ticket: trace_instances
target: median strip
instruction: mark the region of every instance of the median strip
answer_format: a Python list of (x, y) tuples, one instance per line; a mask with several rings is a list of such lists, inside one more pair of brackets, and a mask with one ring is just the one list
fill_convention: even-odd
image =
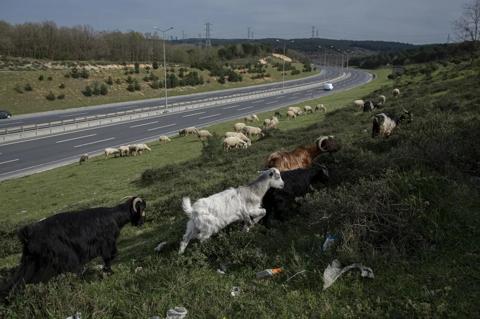
[(92, 142), (87, 143), (74, 146), (74, 148), (77, 148), (85, 146), (99, 143), (115, 139), (115, 137), (113, 137), (105, 139)]

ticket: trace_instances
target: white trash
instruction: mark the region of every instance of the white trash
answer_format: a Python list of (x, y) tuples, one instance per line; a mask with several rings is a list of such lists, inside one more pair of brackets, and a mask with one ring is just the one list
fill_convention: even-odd
[(70, 316), (65, 319), (81, 319), (81, 312), (77, 312), (72, 316)]
[(166, 319), (181, 319), (185, 318), (188, 313), (187, 309), (184, 307), (176, 307), (168, 310), (166, 315), (167, 315)]
[(160, 243), (154, 248), (155, 253), (156, 252), (160, 252), (163, 249), (166, 244), (167, 246), (167, 242), (165, 241)]
[(333, 235), (328, 234), (322, 246), (322, 251), (325, 252), (331, 248), (334, 244), (336, 239), (337, 238)]
[(234, 297), (238, 296), (241, 292), (241, 291), (240, 287), (235, 286), (233, 287), (232, 288), (230, 292), (231, 296)]
[(323, 278), (324, 282), (323, 289), (324, 290), (331, 286), (342, 274), (352, 269), (357, 268), (361, 271), (361, 276), (363, 277), (374, 278), (374, 274), (372, 268), (366, 267), (359, 263), (355, 263), (345, 267), (341, 269), (341, 264), (336, 258), (327, 267), (324, 271)]

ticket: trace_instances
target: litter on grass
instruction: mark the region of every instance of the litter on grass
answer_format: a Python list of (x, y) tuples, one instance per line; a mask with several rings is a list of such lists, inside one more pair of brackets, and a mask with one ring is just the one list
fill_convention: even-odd
[(322, 251), (325, 252), (331, 248), (334, 244), (336, 239), (337, 238), (333, 235), (328, 234), (322, 246)]
[(323, 289), (324, 290), (331, 286), (341, 275), (348, 271), (352, 269), (357, 268), (361, 271), (361, 276), (363, 277), (374, 278), (374, 274), (372, 269), (363, 265), (359, 263), (355, 263), (345, 267), (341, 269), (341, 264), (336, 258), (327, 267), (324, 271), (323, 278), (324, 282)]
[(166, 319), (181, 319), (185, 318), (188, 313), (187, 309), (184, 307), (176, 307), (168, 310), (166, 315), (167, 315)]
[(165, 241), (160, 243), (155, 247), (154, 251), (156, 252), (160, 252), (163, 249), (166, 244), (167, 246), (167, 242)]
[(256, 273), (256, 278), (259, 279), (265, 278), (272, 277), (277, 274), (281, 273), (284, 270), (281, 268), (275, 268), (271, 269), (266, 269), (262, 271)]
[(230, 292), (231, 296), (234, 297), (238, 296), (241, 292), (241, 291), (240, 287), (235, 286), (233, 287), (232, 288)]
[(76, 312), (73, 316), (70, 316), (65, 319), (81, 319), (81, 314), (80, 312)]

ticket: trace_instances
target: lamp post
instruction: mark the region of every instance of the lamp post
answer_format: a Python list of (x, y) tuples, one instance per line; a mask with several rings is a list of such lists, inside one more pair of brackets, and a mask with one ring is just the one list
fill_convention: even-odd
[(173, 29), (173, 27), (167, 28), (169, 29), (162, 30), (157, 27), (154, 27), (154, 29), (162, 32), (163, 34), (163, 50), (164, 70), (164, 78), (165, 98), (165, 110), (167, 110), (168, 106), (167, 79), (166, 57), (165, 46), (166, 32), (167, 32)]
[[(283, 61), (282, 81), (282, 90), (284, 89), (285, 77), (285, 67), (286, 49), (286, 40), (284, 40), (283, 43), (283, 54), (284, 58), (282, 59)], [(280, 42), (280, 40), (278, 39), (276, 39), (276, 42)], [(290, 43), (292, 43), (295, 41), (291, 40)]]

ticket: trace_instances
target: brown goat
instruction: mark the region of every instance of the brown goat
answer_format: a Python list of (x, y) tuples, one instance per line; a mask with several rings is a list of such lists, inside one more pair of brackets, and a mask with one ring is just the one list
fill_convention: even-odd
[(340, 146), (333, 136), (322, 136), (317, 139), (314, 144), (298, 147), (292, 151), (289, 152), (285, 151), (277, 151), (269, 155), (266, 160), (266, 168), (275, 167), (281, 171), (285, 171), (300, 168), (308, 168), (312, 163), (313, 159), (319, 155), (319, 154), (328, 152), (331, 153), (338, 151)]

